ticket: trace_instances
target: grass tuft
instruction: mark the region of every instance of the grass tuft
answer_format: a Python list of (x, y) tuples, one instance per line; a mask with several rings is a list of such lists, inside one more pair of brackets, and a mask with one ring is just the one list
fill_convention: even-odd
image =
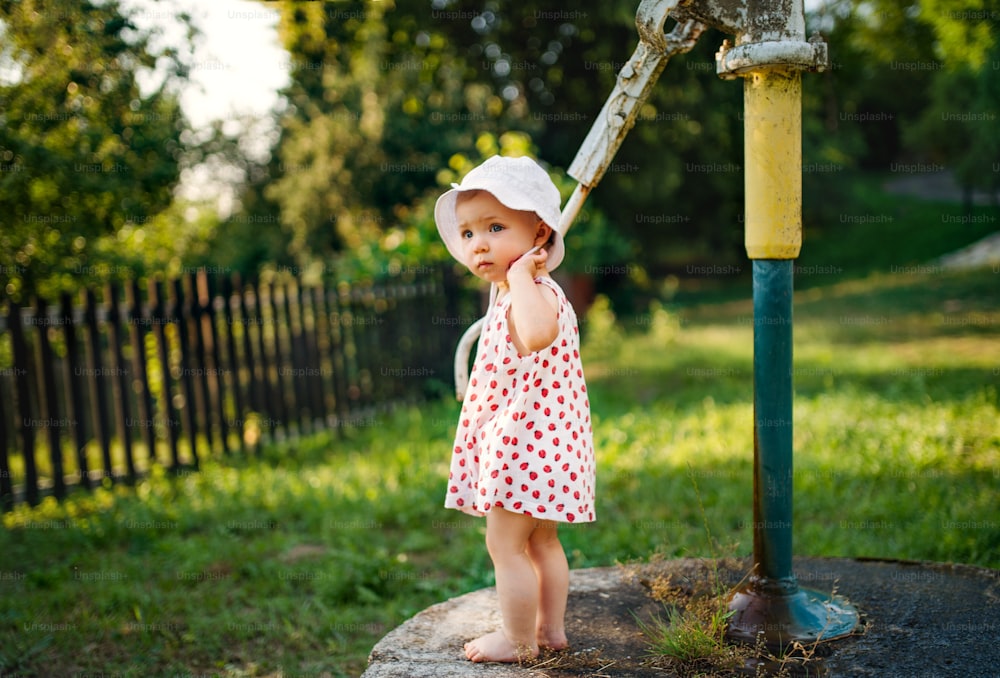
[(667, 619), (657, 615), (649, 622), (638, 620), (640, 628), (649, 639), (650, 651), (655, 654), (670, 657), (685, 663), (705, 661), (715, 664), (718, 659), (729, 657), (732, 653), (724, 638), (727, 622), (733, 613), (709, 600), (708, 604), (690, 605), (686, 608), (666, 608)]

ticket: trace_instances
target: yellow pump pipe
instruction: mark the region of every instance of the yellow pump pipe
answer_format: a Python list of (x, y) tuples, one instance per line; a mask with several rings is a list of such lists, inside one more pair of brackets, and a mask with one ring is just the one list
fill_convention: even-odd
[(801, 105), (802, 91), (801, 70), (765, 69), (744, 76), (745, 188), (745, 245), (749, 259), (793, 259), (798, 258), (802, 242), (802, 192)]

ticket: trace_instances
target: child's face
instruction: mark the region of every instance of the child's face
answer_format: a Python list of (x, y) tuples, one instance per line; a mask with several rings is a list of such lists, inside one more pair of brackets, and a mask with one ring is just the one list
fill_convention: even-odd
[(534, 246), (546, 244), (552, 230), (532, 212), (513, 210), (500, 203), (493, 195), (485, 191), (476, 191), (460, 195), (455, 207), (464, 261), (472, 273), (483, 280), (493, 283), (505, 282), (509, 265)]

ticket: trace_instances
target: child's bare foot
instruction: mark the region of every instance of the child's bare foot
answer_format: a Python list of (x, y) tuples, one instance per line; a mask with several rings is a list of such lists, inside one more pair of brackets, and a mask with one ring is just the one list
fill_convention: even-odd
[(539, 653), (538, 647), (524, 645), (517, 647), (508, 640), (502, 630), (498, 630), (482, 636), (465, 644), (464, 648), (468, 659), (475, 663), (486, 662), (519, 663), (537, 657)]
[(563, 650), (568, 647), (568, 641), (564, 630), (559, 630), (544, 628), (539, 628), (536, 633), (537, 642), (540, 648), (544, 648), (555, 651)]

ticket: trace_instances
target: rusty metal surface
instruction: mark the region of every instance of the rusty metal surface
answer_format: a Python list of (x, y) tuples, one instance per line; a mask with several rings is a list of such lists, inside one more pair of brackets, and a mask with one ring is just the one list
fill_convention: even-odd
[(779, 41), (801, 41), (805, 38), (803, 0), (769, 0), (765, 2), (747, 2), (746, 22), (741, 32), (737, 34), (737, 44)]
[(693, 20), (734, 36), (732, 41), (726, 39), (716, 56), (717, 72), (722, 78), (733, 78), (757, 70), (781, 68), (822, 72), (828, 67), (829, 60), (826, 43), (817, 35), (806, 41), (803, 4), (801, 0), (771, 0), (767, 2), (748, 2), (740, 0), (681, 0), (670, 15), (679, 21)]
[(747, 3), (743, 0), (682, 0), (672, 12), (672, 16), (679, 21), (693, 20), (734, 36), (742, 31), (746, 23)]

